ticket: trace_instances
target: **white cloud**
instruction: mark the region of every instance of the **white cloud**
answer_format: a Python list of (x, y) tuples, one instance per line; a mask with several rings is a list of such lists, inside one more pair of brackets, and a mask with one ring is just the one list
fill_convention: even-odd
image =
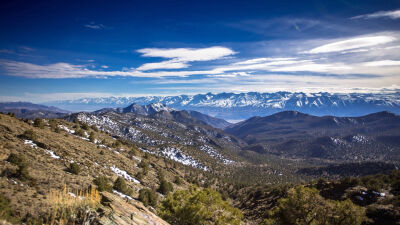
[(201, 48), (196, 49), (192, 48), (173, 48), (169, 49), (153, 48), (138, 49), (137, 52), (142, 53), (142, 56), (147, 57), (157, 57), (171, 59), (171, 60), (153, 63), (147, 63), (142, 65), (136, 69), (142, 71), (146, 70), (165, 69), (179, 69), (186, 68), (190, 66), (187, 62), (202, 61), (207, 61), (219, 59), (225, 57), (235, 54), (237, 53), (228, 48), (219, 46), (213, 46), (215, 47)]
[(350, 18), (352, 19), (364, 19), (381, 18), (385, 18), (396, 19), (400, 19), (400, 10), (395, 10), (391, 11), (381, 11), (369, 14), (361, 15)]
[(382, 60), (380, 61), (376, 61), (366, 62), (361, 65), (365, 66), (370, 67), (374, 67), (391, 66), (400, 66), (400, 61), (388, 60)]
[(96, 30), (105, 29), (110, 28), (102, 24), (96, 24), (95, 22), (91, 22), (88, 24), (84, 24), (83, 26), (88, 28)]
[(228, 48), (219, 46), (213, 46), (215, 47), (201, 48), (196, 49), (192, 48), (176, 48), (170, 49), (150, 48), (140, 49), (136, 51), (143, 54), (141, 56), (148, 57), (157, 57), (174, 59), (180, 62), (203, 61), (208, 61), (218, 59), (235, 54), (236, 52)]
[(106, 69), (110, 67), (106, 65), (102, 65), (101, 68)]
[(285, 66), (273, 68), (272, 67), (271, 71), (280, 72), (296, 72), (300, 71), (309, 72), (330, 73), (337, 73), (341, 71), (347, 70), (348, 71), (352, 69), (352, 67), (351, 66), (340, 63), (328, 64), (320, 64), (318, 63), (310, 62), (308, 63), (303, 63), (289, 66)]
[(136, 70), (107, 71), (97, 70), (91, 70), (86, 67), (86, 65), (75, 65), (67, 63), (59, 63), (44, 65), (39, 65), (30, 63), (4, 60), (0, 60), (0, 67), (4, 68), (7, 75), (14, 76), (32, 78), (51, 78), (55, 79), (66, 78), (73, 78), (96, 77), (111, 77), (115, 76), (130, 77), (184, 77), (192, 75), (198, 75), (217, 74), (222, 73), (221, 71), (209, 70), (187, 71), (166, 71), (148, 72), (144, 72)]
[(395, 41), (396, 39), (395, 37), (389, 36), (379, 35), (381, 36), (373, 36), (361, 37), (353, 38), (345, 40), (338, 41), (320, 46), (312, 49), (305, 53), (315, 54), (320, 53), (322, 53), (339, 52), (349, 50), (357, 49), (365, 47), (369, 47), (377, 45), (384, 44)]
[(168, 60), (170, 61), (165, 61), (154, 63), (148, 63), (144, 64), (137, 68), (137, 70), (143, 71), (147, 70), (164, 69), (178, 69), (185, 68), (189, 67), (189, 64), (181, 62), (177, 62), (173, 60)]
[(256, 64), (261, 63), (268, 62), (283, 61), (297, 59), (295, 58), (254, 58), (256, 59), (252, 59), (235, 63), (233, 64), (236, 65), (243, 65)]

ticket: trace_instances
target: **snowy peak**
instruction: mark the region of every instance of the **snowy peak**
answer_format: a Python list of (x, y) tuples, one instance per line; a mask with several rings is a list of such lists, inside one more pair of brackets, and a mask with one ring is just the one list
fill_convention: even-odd
[(119, 108), (115, 109), (116, 112), (125, 113), (133, 113), (147, 116), (152, 115), (156, 113), (164, 111), (169, 112), (173, 111), (174, 110), (161, 103), (153, 103), (146, 105), (142, 106), (135, 103), (132, 104), (124, 108)]
[(168, 107), (164, 104), (158, 102), (156, 103), (152, 103), (148, 105), (142, 107), (147, 111), (147, 112), (149, 115), (153, 114), (157, 112), (165, 111), (170, 112), (174, 110)]

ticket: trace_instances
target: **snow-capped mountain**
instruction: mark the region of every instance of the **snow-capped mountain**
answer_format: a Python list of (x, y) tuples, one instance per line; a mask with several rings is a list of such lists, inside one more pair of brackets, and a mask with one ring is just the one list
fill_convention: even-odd
[(377, 94), (367, 93), (336, 94), (330, 93), (306, 93), (298, 92), (296, 93), (286, 92), (264, 93), (254, 92), (247, 93), (226, 93), (212, 94), (212, 93), (192, 95), (166, 96), (128, 97), (87, 98), (75, 100), (52, 102), (46, 104), (70, 110), (74, 110), (79, 111), (83, 110), (90, 111), (106, 107), (124, 107), (134, 103), (141, 105), (147, 105), (153, 103), (161, 103), (171, 108), (198, 111), (212, 116), (230, 120), (242, 120), (254, 116), (266, 116), (280, 111), (293, 110), (314, 115), (355, 116), (359, 116), (380, 111), (390, 111), (396, 113), (400, 113), (400, 93), (381, 93)]
[(164, 104), (157, 102), (156, 103), (152, 103), (147, 105), (142, 106), (135, 103), (123, 108), (106, 108), (98, 110), (93, 113), (98, 114), (110, 111), (114, 111), (120, 113), (127, 113), (129, 112), (141, 115), (145, 115), (146, 116), (155, 114), (155, 113), (163, 111), (170, 112), (174, 111), (175, 110), (169, 107), (168, 107)]

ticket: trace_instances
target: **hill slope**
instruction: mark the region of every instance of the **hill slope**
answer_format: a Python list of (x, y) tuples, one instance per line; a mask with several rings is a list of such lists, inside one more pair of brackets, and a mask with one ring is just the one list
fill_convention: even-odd
[(70, 113), (69, 111), (60, 109), (52, 106), (48, 106), (35, 104), (28, 102), (2, 102), (4, 103), (0, 103), (0, 112), (7, 113), (14, 113), (17, 117), (22, 118), (26, 118), (30, 119), (37, 118), (57, 118), (65, 116), (69, 114)]
[(377, 160), (396, 161), (400, 159), (400, 116), (387, 112), (376, 113), (360, 117), (341, 117), (327, 116), (319, 117), (301, 113), (294, 111), (287, 111), (264, 117), (254, 117), (226, 128), (225, 131), (244, 140), (250, 145), (249, 149), (262, 153), (271, 153), (294, 158), (316, 158), (338, 160), (353, 160), (358, 161)]

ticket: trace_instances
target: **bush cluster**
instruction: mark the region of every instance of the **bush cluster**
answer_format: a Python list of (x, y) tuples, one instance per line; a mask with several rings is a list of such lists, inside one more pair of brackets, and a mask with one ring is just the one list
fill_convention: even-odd
[(78, 175), (80, 173), (81, 169), (79, 165), (80, 164), (78, 164), (74, 162), (72, 163), (71, 163), (68, 169), (68, 173), (69, 172), (73, 174)]
[(227, 201), (223, 201), (219, 193), (208, 188), (201, 190), (192, 186), (189, 190), (184, 190), (176, 191), (174, 194), (170, 195), (162, 202), (159, 210), (161, 217), (171, 224), (198, 224), (202, 225), (221, 224), (225, 224), (240, 225), (243, 217), (242, 213), (238, 209), (231, 207)]
[(115, 190), (127, 195), (131, 195), (132, 194), (132, 190), (128, 187), (125, 181), (122, 177), (119, 177), (115, 180), (113, 188), (115, 189)]
[(44, 128), (44, 124), (42, 119), (38, 118), (37, 117), (34, 121), (34, 126), (39, 128), (42, 129)]
[(7, 161), (19, 167), (14, 175), (14, 176), (22, 181), (25, 181), (32, 180), (32, 178), (29, 174), (28, 168), (28, 164), (25, 159), (22, 155), (18, 155), (13, 153), (11, 153), (7, 159)]
[(154, 190), (148, 189), (149, 188), (144, 188), (139, 191), (139, 201), (140, 201), (146, 206), (151, 206), (155, 207), (157, 204), (157, 196)]
[(103, 176), (101, 176), (94, 179), (93, 182), (97, 187), (98, 191), (105, 191), (112, 192), (112, 188), (113, 188), (111, 184), (109, 183), (110, 181), (107, 177)]
[(320, 195), (318, 190), (314, 188), (309, 188), (301, 186), (297, 186), (297, 187), (290, 189), (286, 198), (281, 198), (278, 202), (278, 204), (272, 211), (268, 212), (268, 218), (263, 221), (262, 225), (283, 225), (312, 224), (317, 224), (334, 225), (338, 224), (355, 225), (359, 225), (366, 220), (365, 209), (352, 203), (349, 199), (342, 201), (326, 200)]

